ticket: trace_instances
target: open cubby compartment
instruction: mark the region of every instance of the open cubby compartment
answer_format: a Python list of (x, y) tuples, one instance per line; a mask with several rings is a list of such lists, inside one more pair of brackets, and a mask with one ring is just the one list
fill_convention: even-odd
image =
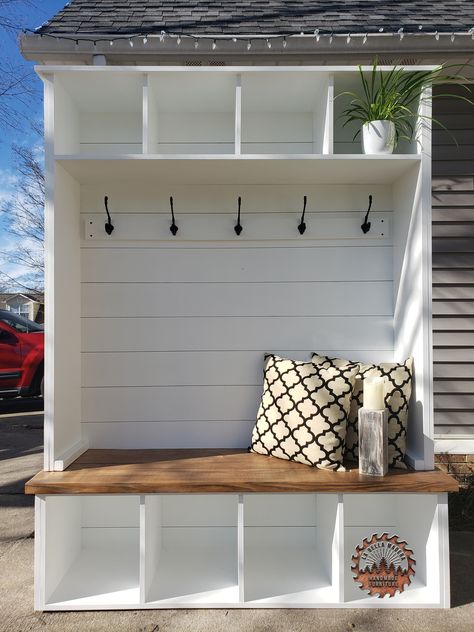
[(235, 114), (237, 75), (232, 73), (208, 72), (170, 72), (150, 73), (147, 78), (147, 86), (145, 98), (144, 134), (147, 141), (147, 153), (170, 154), (233, 154), (235, 150)]
[[(351, 95), (342, 94), (346, 92), (352, 92), (358, 94), (364, 94), (359, 72), (350, 71), (352, 72), (341, 72), (335, 73), (334, 80), (334, 102), (333, 115), (334, 119), (333, 148), (334, 154), (363, 154), (362, 145), (362, 123), (358, 121), (352, 121), (344, 126), (345, 119), (341, 115), (353, 99)], [(417, 154), (421, 153), (420, 135), (421, 129), (421, 123), (414, 119), (415, 133), (412, 140), (400, 139), (394, 151), (394, 154)], [(366, 72), (365, 75), (369, 80), (370, 72)]]
[(160, 495), (146, 495), (145, 500), (142, 532), (144, 557), (142, 565), (142, 588), (146, 603), (159, 605), (198, 604), (230, 604), (239, 602), (238, 567), (238, 496), (231, 494), (164, 494)]
[(330, 98), (332, 86), (332, 78), (328, 73), (309, 71), (286, 72), (280, 70), (276, 71), (242, 73), (241, 134), (241, 154), (326, 154), (331, 152), (331, 134), (332, 116)]
[[(344, 494), (344, 601), (351, 606), (402, 607), (414, 606), (437, 607), (449, 607), (448, 527), (447, 518), (447, 494), (403, 494), (399, 493), (383, 494)], [(398, 536), (399, 540), (406, 541), (416, 563), (411, 583), (402, 593), (398, 593), (393, 597), (386, 596), (382, 598), (371, 596), (354, 580), (351, 565), (351, 558), (366, 537), (369, 541), (373, 534), (381, 535), (385, 533)]]
[(139, 544), (140, 540), (139, 517), (139, 496), (127, 495), (87, 495), (81, 496), (60, 495), (56, 496), (36, 497), (41, 509), (37, 513), (40, 522), (38, 536), (43, 539), (44, 551), (43, 563), (40, 571), (45, 575), (40, 583), (44, 591), (43, 599), (47, 609), (120, 608), (138, 606), (140, 601), (139, 586)]
[(338, 496), (334, 494), (248, 494), (244, 495), (244, 601), (259, 604), (284, 603), (291, 605), (312, 605), (337, 602), (339, 598), (338, 547), (339, 538), (338, 517)]
[(133, 73), (72, 71), (56, 74), (54, 78), (54, 148), (55, 154), (117, 155), (142, 153), (143, 74)]

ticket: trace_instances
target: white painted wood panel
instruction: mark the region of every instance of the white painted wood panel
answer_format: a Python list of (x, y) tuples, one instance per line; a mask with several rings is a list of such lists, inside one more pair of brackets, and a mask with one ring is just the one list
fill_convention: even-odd
[(166, 494), (161, 496), (162, 510), (162, 519), (161, 524), (163, 528), (184, 527), (237, 527), (237, 516), (238, 496), (234, 494)]
[(124, 449), (205, 448), (222, 447), (233, 448), (238, 447), (245, 448), (249, 447), (252, 429), (255, 423), (255, 419), (240, 422), (225, 420), (213, 422), (209, 421), (199, 422), (143, 422), (133, 421), (129, 422), (93, 423), (83, 424), (86, 428), (90, 443), (95, 448)]
[(122, 351), (233, 350), (259, 350), (268, 352), (285, 347), (296, 350), (308, 351), (320, 348), (381, 350), (393, 348), (393, 327), (391, 317), (364, 317), (336, 316), (338, 317), (264, 318), (253, 317), (241, 318), (136, 318), (132, 320), (121, 318), (92, 318), (82, 319), (82, 351)]
[(199, 283), (162, 284), (132, 283), (82, 284), (82, 317), (159, 317), (180, 316), (184, 317), (221, 316), (264, 316), (271, 318), (278, 315), (291, 316), (340, 315), (347, 312), (351, 315), (380, 315), (387, 316), (392, 314), (393, 291), (391, 282), (358, 282), (268, 283)]
[(391, 213), (372, 213), (371, 218), (372, 230), (364, 236), (361, 230), (361, 214), (353, 212), (306, 213), (305, 220), (307, 227), (305, 234), (300, 235), (297, 228), (300, 222), (301, 212), (295, 213), (246, 213), (242, 210), (241, 222), (243, 230), (240, 236), (235, 235), (236, 213), (179, 213), (175, 206), (176, 223), (178, 227), (178, 233), (175, 237), (170, 233), (171, 217), (170, 213), (142, 214), (125, 214), (115, 215), (113, 221), (115, 231), (110, 235), (106, 234), (104, 228), (104, 212), (82, 216), (85, 241), (96, 240), (105, 242), (124, 241), (148, 241), (152, 240), (173, 242), (194, 241), (214, 242), (219, 241), (245, 242), (252, 241), (292, 240), (299, 242), (311, 240), (336, 240), (355, 239), (367, 244), (376, 239), (387, 242), (391, 235)]
[[(206, 351), (184, 352), (91, 352), (82, 354), (82, 383), (83, 387), (132, 386), (174, 386), (192, 385), (196, 383), (196, 376), (199, 376), (199, 383), (203, 385), (220, 385), (229, 384), (258, 386), (262, 384), (264, 355), (263, 351)], [(332, 350), (316, 349), (323, 355), (328, 355), (366, 362), (389, 362), (393, 360), (393, 350)], [(285, 350), (277, 349), (273, 351), (278, 355), (297, 360), (310, 360), (310, 353), (306, 351)]]
[(228, 418), (230, 424), (234, 420), (248, 420), (256, 417), (262, 390), (262, 386), (206, 386), (197, 385), (180, 387), (166, 387), (94, 388), (82, 389), (83, 407), (83, 422), (164, 421), (217, 421)]
[(262, 176), (260, 183), (252, 184), (246, 179), (236, 183), (228, 182), (220, 185), (216, 180), (211, 184), (198, 183), (190, 184), (183, 180), (158, 187), (155, 179), (146, 178), (137, 183), (129, 178), (120, 178), (104, 179), (99, 182), (88, 182), (81, 185), (81, 211), (88, 214), (103, 210), (103, 199), (105, 194), (109, 195), (110, 208), (116, 213), (158, 213), (169, 212), (169, 195), (173, 195), (177, 212), (199, 212), (203, 213), (235, 211), (238, 195), (242, 197), (244, 212), (300, 212), (302, 207), (303, 195), (308, 195), (307, 211), (350, 211), (359, 212), (361, 216), (361, 223), (367, 207), (369, 194), (373, 194), (373, 210), (379, 212), (387, 212), (393, 209), (392, 191), (391, 187), (383, 184), (349, 184), (341, 182), (338, 186), (322, 183), (307, 182), (304, 186), (291, 182), (267, 184), (267, 176)]
[(82, 248), (82, 282), (131, 282), (154, 283), (161, 282), (174, 283), (207, 283), (264, 282), (273, 281), (286, 282), (343, 281), (391, 281), (393, 276), (392, 255), (392, 246), (374, 246), (369, 248), (364, 246), (339, 247), (303, 246), (299, 244), (283, 249), (274, 245), (265, 248), (242, 246), (232, 248), (215, 245), (201, 248), (177, 245), (167, 247), (129, 248)]

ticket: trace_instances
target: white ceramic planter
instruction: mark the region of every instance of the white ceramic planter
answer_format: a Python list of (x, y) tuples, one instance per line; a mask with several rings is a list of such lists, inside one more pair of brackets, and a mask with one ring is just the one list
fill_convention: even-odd
[(362, 128), (362, 141), (364, 154), (392, 154), (395, 146), (395, 126), (393, 122), (385, 120), (378, 120), (365, 123)]

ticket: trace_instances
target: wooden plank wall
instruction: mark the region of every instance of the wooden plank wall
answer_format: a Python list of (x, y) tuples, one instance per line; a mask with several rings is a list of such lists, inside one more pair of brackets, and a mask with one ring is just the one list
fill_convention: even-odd
[[(433, 323), (435, 432), (437, 436), (448, 434), (474, 436), (474, 108), (467, 103), (456, 99), (444, 98), (434, 99), (433, 116), (451, 131), (445, 131), (435, 124), (433, 139)], [(437, 89), (441, 92), (467, 94), (461, 87), (449, 87)]]
[[(390, 231), (392, 198), (389, 186), (373, 188), (378, 210), (386, 214), (387, 235), (378, 239), (361, 236), (360, 223), (369, 188), (362, 186), (340, 187), (306, 186), (310, 202), (307, 233), (301, 237), (296, 229), (300, 217), (301, 189), (282, 185), (242, 185), (239, 190), (245, 200), (244, 231), (238, 239), (234, 233), (236, 194), (230, 186), (174, 186), (179, 232), (171, 244), (167, 240), (169, 220), (164, 192), (140, 183), (125, 190), (116, 183), (81, 187), (82, 222), (98, 209), (103, 232), (102, 196), (105, 190), (113, 201), (114, 236), (110, 240), (82, 241), (82, 422), (92, 448), (247, 447), (261, 396), (263, 357), (267, 351), (305, 360), (314, 351), (377, 361), (393, 358), (393, 251)], [(146, 218), (162, 220), (165, 230), (161, 241), (120, 240), (124, 225), (131, 228), (131, 217), (135, 219), (137, 235)], [(324, 235), (330, 228), (340, 234), (340, 215), (352, 226), (346, 215), (354, 215), (354, 239), (313, 239), (311, 233), (317, 220)], [(213, 235), (214, 221), (228, 207), (225, 240), (203, 242), (191, 236)], [(268, 240), (253, 242), (257, 222), (267, 227)], [(328, 199), (340, 209), (327, 213)], [(285, 212), (297, 208), (287, 224)], [(199, 212), (198, 205), (205, 205), (205, 213)], [(162, 205), (155, 201), (162, 194)]]

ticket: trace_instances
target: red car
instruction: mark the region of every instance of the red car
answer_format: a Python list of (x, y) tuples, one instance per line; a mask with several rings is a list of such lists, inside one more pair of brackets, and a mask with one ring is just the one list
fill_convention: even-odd
[(43, 391), (44, 361), (44, 330), (43, 326), (7, 310), (0, 310), (0, 397), (25, 396), (42, 395)]

